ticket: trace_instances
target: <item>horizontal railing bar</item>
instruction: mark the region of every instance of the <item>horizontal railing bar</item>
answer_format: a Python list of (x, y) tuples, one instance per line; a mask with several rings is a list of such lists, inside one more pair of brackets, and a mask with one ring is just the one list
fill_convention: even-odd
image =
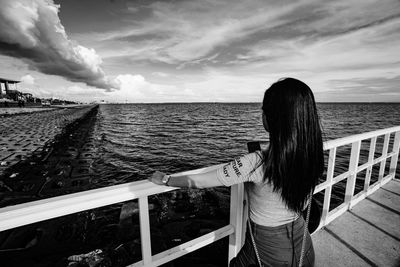
[(146, 180), (113, 186), (80, 192), (41, 200), (29, 202), (12, 206), (5, 207), (0, 209), (0, 231), (2, 231), (13, 228), (32, 223), (62, 216), (91, 209), (131, 200), (150, 195), (176, 190), (177, 188), (156, 185)]
[[(319, 184), (315, 187), (314, 194), (315, 194), (324, 190), (328, 187), (328, 186), (333, 185), (345, 179), (349, 176), (350, 172), (348, 171), (346, 172), (341, 174), (333, 178), (332, 184), (326, 181)], [(362, 165), (357, 168), (357, 173), (358, 173), (366, 169), (371, 166), (375, 165), (386, 159), (390, 158), (397, 155), (399, 153), (395, 152), (392, 152), (387, 154), (387, 156), (382, 156), (378, 158), (374, 159), (373, 163), (368, 162)]]
[(338, 217), (348, 210), (348, 205), (345, 203), (343, 203), (337, 207), (329, 212), (327, 217), (325, 225), (329, 224), (331, 222)]
[(344, 173), (341, 173), (343, 174), (337, 176), (332, 179), (332, 182), (325, 181), (325, 182), (319, 184), (315, 187), (314, 194), (315, 194), (326, 189), (327, 187), (332, 186), (337, 183), (347, 178), (350, 174), (350, 172), (348, 171)]
[(364, 164), (359, 166), (357, 169), (357, 173), (362, 171), (368, 168), (369, 167), (373, 166), (375, 163), (373, 162), (368, 162)]
[(359, 166), (357, 169), (357, 173), (362, 171), (368, 168), (369, 167), (373, 166), (375, 163), (373, 162), (368, 162), (364, 164)]
[(350, 171), (347, 171), (333, 178), (333, 183), (331, 184), (335, 184), (345, 179), (350, 175)]
[(394, 174), (389, 174), (383, 178), (379, 183), (379, 181), (370, 186), (367, 191), (360, 191), (359, 193), (355, 195), (351, 203), (349, 208), (351, 208), (367, 197), (372, 194), (376, 191), (381, 188), (381, 186), (385, 184), (391, 180), (393, 178)]
[[(358, 134), (332, 140), (325, 141), (324, 144), (323, 148), (324, 150), (328, 150), (335, 147), (338, 147), (351, 144), (352, 143), (361, 140), (361, 141), (372, 138), (376, 136), (381, 136), (386, 134), (400, 131), (400, 126), (396, 126), (390, 128), (382, 129), (365, 133)], [(265, 144), (269, 142), (266, 140), (259, 140), (260, 143)]]
[(324, 190), (328, 187), (330, 183), (326, 181), (325, 182), (318, 184), (315, 188), (313, 194), (319, 193), (320, 192)]
[[(178, 189), (178, 188), (156, 185), (146, 180), (133, 182), (80, 192), (51, 198), (5, 207), (0, 209), (0, 231), (1, 231), (37, 222), (83, 211), (135, 199), (151, 195), (163, 193)], [(185, 174), (198, 173), (217, 168), (222, 164), (185, 172)]]
[(377, 190), (383, 185), (390, 181), (390, 180), (394, 179), (395, 175), (395, 173), (390, 173), (384, 177), (381, 181), (376, 181), (375, 183), (371, 184), (369, 188), (368, 187), (368, 192), (372, 191), (371, 192), (371, 193), (375, 192)]
[(361, 200), (365, 199), (368, 195), (368, 190), (367, 192), (363, 191), (361, 191), (355, 195), (352, 200), (350, 204), (350, 208), (351, 208), (361, 201)]
[(366, 162), (365, 164), (361, 165), (357, 168), (357, 172), (360, 172), (369, 167), (381, 162), (382, 161), (397, 155), (399, 153), (395, 152), (390, 152), (392, 153), (388, 153), (385, 157), (385, 155), (379, 157), (373, 160), (373, 162)]
[(400, 131), (400, 126), (396, 126), (390, 128), (378, 130), (360, 134), (350, 136), (337, 139), (333, 140), (325, 141), (324, 144), (324, 148), (325, 150), (340, 146), (347, 145), (360, 140), (362, 141), (368, 139), (378, 136), (385, 135), (385, 134)]
[[(158, 266), (168, 262), (191, 252), (228, 236), (234, 232), (234, 228), (232, 225), (228, 225), (209, 233), (167, 250), (157, 254), (152, 257), (152, 263), (145, 266)], [(132, 267), (143, 266), (143, 261), (141, 261), (128, 266), (126, 267)]]
[[(326, 181), (321, 183), (317, 185), (314, 191), (314, 195), (315, 194), (324, 190), (328, 187), (328, 186), (333, 185), (345, 179), (350, 175), (350, 174), (349, 170), (333, 178), (333, 180), (331, 184)], [(357, 168), (357, 173), (360, 172), (369, 167), (375, 165), (380, 162), (384, 160), (392, 157), (397, 155), (399, 153), (395, 152), (391, 152), (386, 155), (387, 156), (382, 156), (378, 158), (374, 159), (373, 163), (368, 162), (362, 165)]]

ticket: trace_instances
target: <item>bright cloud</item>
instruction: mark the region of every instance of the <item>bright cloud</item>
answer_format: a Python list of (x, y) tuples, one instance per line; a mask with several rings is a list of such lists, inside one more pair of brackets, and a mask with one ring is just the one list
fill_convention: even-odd
[(35, 83), (35, 78), (29, 74), (26, 75), (21, 77), (21, 79), (20, 79), (23, 84), (30, 85), (34, 85)]

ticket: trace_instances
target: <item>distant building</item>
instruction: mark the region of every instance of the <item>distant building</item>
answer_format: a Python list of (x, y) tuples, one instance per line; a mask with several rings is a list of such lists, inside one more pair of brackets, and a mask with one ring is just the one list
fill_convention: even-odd
[(0, 98), (9, 98), (13, 99), (10, 96), (10, 94), (15, 94), (15, 91), (18, 92), (17, 89), (17, 84), (21, 82), (19, 81), (2, 78), (0, 76)]
[(30, 93), (24, 93), (17, 90), (17, 85), (20, 81), (3, 78), (0, 77), (0, 107), (2, 102), (6, 103), (6, 107), (12, 106), (18, 104), (18, 106), (26, 106), (24, 105), (35, 106), (42, 104), (46, 106), (47, 105), (59, 105), (72, 104), (76, 104), (76, 102), (64, 100), (56, 99), (41, 99), (34, 96)]

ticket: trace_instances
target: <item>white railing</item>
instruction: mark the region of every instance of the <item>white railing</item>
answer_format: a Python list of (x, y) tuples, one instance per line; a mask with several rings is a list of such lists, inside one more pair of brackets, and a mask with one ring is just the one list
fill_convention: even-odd
[[(375, 191), (390, 180), (395, 177), (397, 163), (399, 155), (400, 137), (400, 126), (390, 128), (351, 136), (339, 139), (328, 141), (324, 143), (324, 150), (329, 150), (328, 166), (327, 170), (326, 181), (318, 185), (315, 189), (314, 194), (325, 190), (322, 216), (319, 228), (323, 227), (329, 223)], [(336, 156), (337, 148), (346, 145), (351, 145), (350, 161), (348, 171), (339, 175), (334, 177), (335, 160)], [(344, 202), (333, 210), (329, 211), (332, 189), (333, 185), (345, 179), (347, 178)], [(368, 161), (360, 166), (359, 164), (361, 142), (370, 140)], [(354, 196), (357, 174), (366, 170), (363, 189)], [(382, 152), (378, 158), (375, 158), (375, 154), (377, 139), (380, 135), (384, 137)], [(373, 165), (380, 164), (378, 176), (378, 180), (375, 184), (370, 184)], [(385, 177), (384, 175), (387, 158), (390, 159), (389, 172)], [(388, 151), (389, 143), (392, 133), (394, 138), (391, 151)]]
[[(147, 181), (134, 182), (67, 195), (6, 207), (0, 209), (0, 231), (2, 231), (37, 222), (70, 214), (134, 199), (138, 199), (139, 205), (139, 214), (142, 254), (142, 260), (129, 266), (157, 266), (163, 264), (216, 241), (229, 235), (229, 260), (237, 254), (244, 241), (246, 210), (244, 203), (244, 187), (242, 183), (231, 187), (230, 213), (230, 223), (219, 229), (152, 256), (151, 248), (148, 197), (155, 194), (163, 193), (178, 189), (176, 188), (155, 185)], [(322, 218), (318, 229), (326, 225), (372, 193), (395, 176), (396, 167), (399, 155), (400, 139), (400, 126), (324, 142), (324, 150), (329, 150), (328, 166), (326, 180), (316, 187), (314, 194), (325, 190), (323, 206)], [(334, 177), (334, 172), (337, 147), (351, 145), (349, 171)], [(330, 201), (333, 185), (347, 178), (344, 203), (329, 212)], [(370, 140), (370, 144), (368, 162), (359, 166), (361, 142), (365, 140)], [(354, 196), (357, 173), (366, 170), (363, 190)], [(379, 158), (374, 158), (376, 143), (379, 136), (384, 136), (382, 154)], [(370, 185), (372, 166), (376, 164), (380, 164), (378, 180), (375, 184)], [(198, 173), (219, 167), (219, 165), (209, 167), (191, 171), (185, 173)], [(388, 174), (384, 176), (386, 160), (390, 158), (390, 168)], [(392, 133), (394, 137), (391, 151), (387, 151)]]

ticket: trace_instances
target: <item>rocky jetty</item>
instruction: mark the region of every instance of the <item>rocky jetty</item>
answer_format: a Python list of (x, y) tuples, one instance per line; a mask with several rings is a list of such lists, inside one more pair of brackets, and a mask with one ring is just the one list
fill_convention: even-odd
[[(65, 163), (63, 159), (71, 160), (70, 153), (76, 153), (77, 149), (72, 151), (68, 150), (68, 143), (72, 141), (78, 141), (86, 134), (81, 132), (80, 136), (73, 136), (76, 129), (82, 127), (83, 124), (91, 123), (87, 121), (94, 118), (93, 114), (97, 112), (98, 106), (74, 106), (76, 107), (52, 110), (44, 112), (25, 114), (21, 114), (1, 117), (0, 136), (0, 207), (11, 205), (60, 194), (55, 189), (62, 187), (64, 182), (55, 178), (60, 177), (70, 176), (71, 164)], [(46, 190), (50, 186), (53, 190)]]
[[(87, 106), (67, 109), (60, 109), (37, 113), (1, 117), (0, 144), (1, 149), (0, 190), (0, 203), (1, 207), (101, 187), (102, 183), (96, 170), (96, 160), (99, 155), (98, 141), (93, 133), (98, 111), (98, 106)], [(6, 266), (126, 266), (141, 259), (139, 212), (137, 200), (77, 213), (0, 232), (0, 262)], [(173, 247), (219, 228), (227, 224), (229, 216), (229, 188), (217, 188), (210, 190), (182, 190), (156, 195), (149, 198), (151, 236), (153, 254)], [(225, 266), (227, 257), (227, 238), (171, 262), (166, 266)]]

